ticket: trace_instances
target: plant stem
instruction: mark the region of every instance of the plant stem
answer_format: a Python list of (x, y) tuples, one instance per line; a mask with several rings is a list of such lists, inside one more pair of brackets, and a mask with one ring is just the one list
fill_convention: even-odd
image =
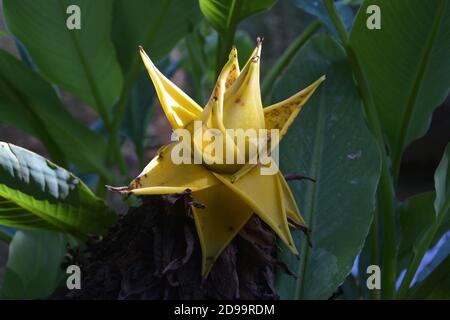
[(378, 193), (378, 207), (383, 214), (383, 234), (384, 240), (382, 286), (382, 298), (387, 299), (392, 299), (395, 295), (396, 267), (396, 243), (395, 239), (396, 231), (395, 210), (394, 197), (395, 195), (388, 166), (388, 157), (386, 152), (384, 140), (380, 122), (376, 109), (372, 93), (367, 79), (365, 75), (360, 61), (356, 53), (350, 45), (345, 28), (338, 15), (332, 0), (325, 0), (325, 5), (330, 16), (337, 30), (356, 80), (357, 87), (363, 100), (363, 104), (369, 128), (376, 139), (381, 156), (382, 165)]
[(404, 299), (407, 295), (410, 286), (412, 281), (423, 258), (427, 250), (431, 244), (447, 212), (450, 208), (450, 198), (448, 198), (444, 205), (439, 212), (431, 228), (427, 232), (423, 240), (419, 242), (419, 246), (415, 252), (413, 259), (407, 270), (407, 271), (401, 283), (398, 294), (398, 299)]
[(217, 64), (217, 75), (219, 74), (222, 67), (225, 63), (228, 55), (230, 51), (233, 44), (235, 34), (238, 21), (239, 12), (242, 4), (242, 0), (232, 0), (230, 10), (227, 19), (225, 33), (220, 35), (219, 38), (218, 52), (219, 52)]
[(282, 55), (277, 61), (275, 65), (271, 69), (268, 74), (265, 78), (262, 84), (262, 90), (264, 100), (268, 99), (272, 89), (274, 83), (279, 76), (287, 66), (295, 55), (314, 34), (320, 28), (321, 24), (319, 21), (315, 21), (302, 33), (297, 37)]

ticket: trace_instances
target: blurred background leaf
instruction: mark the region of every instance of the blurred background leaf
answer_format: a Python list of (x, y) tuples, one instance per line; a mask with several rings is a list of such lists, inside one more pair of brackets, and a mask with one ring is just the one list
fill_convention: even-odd
[[(446, 0), (423, 1), (419, 0), (367, 0), (360, 9), (350, 36), (350, 44), (354, 49), (359, 57), (372, 90), (375, 104), (392, 155), (394, 180), (398, 174), (403, 151), (411, 142), (424, 135), (429, 128), (432, 113), (447, 97), (450, 85), (450, 58), (450, 38), (449, 34), (450, 26), (450, 3)], [(381, 30), (369, 30), (366, 26), (366, 8), (370, 5), (378, 5), (382, 12)]]
[[(252, 0), (199, 0), (201, 10), (206, 18), (217, 31), (221, 33), (225, 33), (230, 31), (230, 23), (233, 23), (232, 20), (235, 19), (234, 24), (238, 23), (249, 16), (271, 8), (278, 0), (260, 0), (256, 1)], [(236, 17), (232, 18), (234, 14)]]
[(0, 224), (19, 228), (45, 230), (59, 230), (71, 233), (80, 237), (88, 235), (105, 233), (107, 227), (115, 221), (115, 214), (106, 206), (104, 202), (93, 194), (84, 183), (72, 174), (38, 155), (27, 150), (11, 144), (0, 142)]
[[(333, 36), (338, 37), (337, 31), (330, 17), (329, 16), (324, 3), (324, 0), (293, 0), (296, 6), (304, 11), (320, 20)], [(351, 29), (354, 17), (353, 11), (348, 7), (344, 1), (336, 1), (335, 5), (339, 15), (347, 31)]]
[(0, 241), (8, 245), (9, 245), (12, 239), (12, 236), (7, 232), (1, 228), (0, 229)]
[[(99, 112), (106, 123), (110, 122), (112, 107), (122, 88), (122, 75), (112, 42), (110, 41), (112, 10), (113, 3), (109, 0), (99, 0), (95, 1), (83, 0), (50, 0), (43, 2), (28, 0), (18, 1), (4, 0), (4, 13), (8, 26), (14, 35), (26, 46), (33, 61), (47, 78), (82, 99)], [(79, 5), (81, 13), (81, 30), (69, 30), (66, 25), (66, 21), (69, 16), (66, 12), (66, 8), (70, 5)]]
[(347, 5), (356, 6), (360, 5), (365, 1), (363, 0), (341, 0), (341, 2)]
[(434, 208), (437, 216), (440, 213), (445, 216), (446, 216), (450, 208), (450, 142), (446, 148), (443, 155), (442, 159), (435, 173), (435, 183), (436, 197), (434, 203)]
[(285, 250), (281, 251), (281, 257), (299, 277), (294, 281), (291, 276), (279, 272), (277, 279), (277, 286), (282, 299), (329, 299), (337, 288), (344, 280), (351, 270), (354, 260), (361, 250), (370, 227), (375, 203), (375, 195), (380, 169), (380, 160), (376, 144), (366, 126), (361, 107), (361, 102), (355, 87), (351, 71), (342, 48), (330, 36), (322, 35), (310, 40), (294, 59), (275, 87), (274, 101), (282, 100), (302, 88), (324, 74), (327, 78), (293, 124), (288, 135), (282, 140), (280, 160), (283, 173), (294, 172), (317, 179), (316, 183), (305, 181), (291, 183), (299, 207), (311, 229), (311, 239), (313, 247), (309, 248), (305, 239), (299, 232), (295, 232), (295, 240), (301, 255), (299, 260)]
[[(435, 214), (433, 205), (435, 198), (435, 191), (429, 191), (431, 192), (421, 193), (409, 198), (400, 206), (400, 244), (398, 254), (398, 267), (400, 271), (408, 266), (413, 256), (414, 249), (423, 239), (426, 232), (432, 225), (435, 219)], [(441, 233), (440, 235), (436, 235), (434, 242), (440, 239), (443, 234)]]
[(35, 231), (17, 231), (9, 247), (9, 257), (7, 262), (3, 281), (3, 285), (0, 289), (0, 297), (3, 299), (32, 299), (47, 298), (63, 280), (65, 274), (61, 267), (60, 267), (67, 250), (68, 240), (64, 234), (55, 232)]
[(57, 163), (66, 166), (70, 161), (74, 163), (82, 170), (98, 173), (106, 177), (110, 174), (104, 164), (106, 148), (106, 143), (103, 138), (90, 130), (73, 117), (64, 107), (49, 83), (38, 74), (30, 69), (10, 54), (0, 49), (0, 122), (11, 124), (27, 132), (40, 139), (48, 150), (53, 160)]
[(114, 21), (112, 29), (113, 39), (124, 74), (128, 74), (133, 65), (137, 64), (139, 70), (144, 68), (143, 64), (140, 59), (138, 46), (143, 46), (153, 61), (157, 61), (167, 56), (167, 55), (184, 36), (191, 32), (202, 17), (199, 9), (197, 0), (167, 0), (159, 1), (133, 0), (132, 2), (125, 0), (114, 0)]
[(450, 299), (450, 256), (448, 252), (445, 258), (424, 280), (416, 284), (411, 290), (411, 294), (408, 298), (417, 300), (424, 299), (433, 300), (444, 299), (446, 300)]
[[(132, 140), (134, 144), (138, 159), (140, 160), (140, 167), (143, 167), (144, 152), (147, 142), (146, 135), (148, 126), (150, 122), (156, 96), (156, 92), (146, 71), (142, 70), (138, 78), (135, 83), (128, 101), (127, 107), (122, 124), (121, 128), (124, 134)], [(170, 78), (176, 70), (177, 63), (171, 63), (169, 59), (162, 59), (157, 65), (158, 69)]]

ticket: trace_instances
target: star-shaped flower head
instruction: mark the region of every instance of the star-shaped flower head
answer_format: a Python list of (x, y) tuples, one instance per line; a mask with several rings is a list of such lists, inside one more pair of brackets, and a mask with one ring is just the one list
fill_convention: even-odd
[[(289, 98), (266, 108), (262, 106), (259, 77), (260, 61), (262, 44), (258, 38), (256, 47), (243, 69), (240, 71), (235, 47), (231, 51), (228, 61), (221, 72), (208, 102), (204, 109), (199, 105), (158, 70), (141, 47), (141, 56), (151, 78), (165, 114), (173, 129), (185, 129), (194, 136), (189, 142), (193, 158), (196, 152), (203, 161), (199, 164), (193, 163), (175, 164), (171, 156), (178, 143), (172, 143), (161, 148), (158, 153), (137, 177), (127, 187), (117, 188), (121, 192), (139, 195), (147, 195), (180, 193), (188, 189), (192, 191), (192, 196), (205, 208), (191, 207), (202, 251), (202, 274), (206, 276), (223, 250), (244, 226), (253, 214), (258, 215), (276, 233), (296, 256), (298, 253), (289, 229), (289, 225), (307, 228), (288, 185), (282, 174), (277, 169), (275, 174), (265, 175), (261, 173), (261, 162), (251, 163), (248, 151), (253, 141), (245, 137), (244, 149), (238, 142), (236, 136), (229, 135), (229, 129), (264, 130), (277, 129), (281, 139), (302, 108), (325, 77), (323, 76), (306, 88)], [(197, 140), (195, 136), (200, 135), (211, 129), (223, 138), (223, 152), (209, 148), (209, 143), (203, 139)], [(225, 163), (224, 158), (228, 150), (234, 161), (238, 158), (245, 159), (244, 163)], [(277, 141), (270, 141), (270, 151), (277, 147)], [(201, 121), (201, 127), (195, 128), (195, 121)], [(270, 166), (277, 166), (274, 161), (270, 159)]]

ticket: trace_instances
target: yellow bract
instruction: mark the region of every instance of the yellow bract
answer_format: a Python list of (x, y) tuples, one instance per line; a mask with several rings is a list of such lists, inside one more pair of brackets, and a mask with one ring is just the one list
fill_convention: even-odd
[[(253, 214), (257, 214), (267, 225), (271, 227), (294, 254), (298, 254), (289, 229), (289, 221), (294, 225), (307, 228), (288, 185), (280, 171), (273, 175), (262, 175), (257, 164), (174, 164), (170, 156), (175, 144), (170, 144), (163, 147), (137, 178), (132, 181), (128, 187), (116, 188), (121, 192), (141, 195), (178, 193), (190, 189), (194, 198), (205, 206), (204, 208), (192, 207), (193, 214), (202, 250), (202, 274), (206, 276), (221, 253), (243, 227)], [(195, 136), (194, 121), (199, 120), (203, 123), (199, 133), (211, 128), (217, 130), (224, 136), (223, 155), (229, 147), (236, 157), (247, 150), (240, 150), (233, 137), (228, 136), (227, 129), (280, 129), (280, 140), (285, 134), (302, 108), (325, 77), (323, 76), (306, 88), (290, 98), (266, 108), (262, 107), (259, 78), (261, 51), (261, 41), (258, 40), (256, 48), (241, 72), (237, 61), (237, 50), (233, 48), (227, 62), (219, 76), (210, 99), (203, 109), (158, 70), (141, 47), (141, 55), (155, 88), (165, 114), (173, 129), (185, 128)], [(214, 162), (216, 155), (208, 152), (208, 143), (199, 142), (191, 141), (192, 150), (198, 152), (207, 163)], [(275, 148), (277, 143), (271, 143), (271, 149)]]

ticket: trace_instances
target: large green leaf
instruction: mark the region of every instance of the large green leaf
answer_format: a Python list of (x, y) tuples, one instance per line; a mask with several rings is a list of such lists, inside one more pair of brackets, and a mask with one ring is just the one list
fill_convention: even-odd
[(69, 172), (57, 166), (48, 160), (34, 153), (11, 144), (0, 142), (0, 224), (27, 229), (41, 229), (66, 231), (78, 236), (104, 233), (106, 229), (114, 220), (115, 216), (101, 199), (97, 198), (82, 181)]
[(196, 0), (167, 0), (159, 1), (137, 0), (130, 1), (126, 0), (114, 0), (114, 11), (113, 40), (117, 50), (119, 60), (126, 74), (134, 63), (138, 63), (139, 68), (144, 68), (140, 60), (138, 46), (143, 46), (150, 56), (152, 60), (157, 61), (163, 58), (170, 52), (180, 39), (193, 30), (194, 26), (201, 20), (201, 14)]
[(148, 124), (149, 115), (151, 110), (149, 101), (154, 94), (154, 89), (145, 73), (139, 53), (138, 46), (144, 47), (153, 61), (157, 61), (167, 56), (180, 39), (190, 32), (201, 19), (200, 11), (196, 0), (172, 0), (154, 1), (138, 0), (132, 1), (114, 0), (114, 11), (113, 40), (117, 49), (119, 60), (127, 80), (120, 98), (118, 106), (118, 112), (115, 117), (114, 122), (115, 127), (121, 125), (124, 132), (133, 139), (137, 152), (142, 160), (143, 146), (143, 136)]
[(225, 33), (233, 13), (233, 8), (236, 8), (236, 14), (237, 14), (235, 22), (238, 23), (249, 16), (269, 9), (278, 1), (276, 0), (199, 0), (201, 10), (206, 18), (216, 30), (222, 33)]
[[(7, 0), (3, 1), (5, 17), (8, 25), (13, 34), (26, 46), (34, 62), (42, 73), (46, 75), (50, 80), (76, 95), (98, 110), (104, 118), (108, 116), (114, 101), (119, 95), (122, 85), (122, 76), (113, 45), (110, 40), (112, 8), (113, 3), (109, 0), (50, 0), (44, 1), (24, 0), (18, 1)], [(81, 16), (81, 28), (72, 30), (68, 29), (66, 22), (71, 15), (65, 11), (71, 5), (76, 5), (80, 8)]]
[(380, 169), (380, 158), (376, 144), (366, 126), (362, 112), (361, 102), (354, 85), (352, 73), (343, 50), (330, 36), (322, 35), (312, 39), (299, 52), (285, 73), (275, 87), (276, 100), (280, 100), (289, 96), (325, 74), (328, 78), (315, 93), (292, 126), (281, 144), (280, 151), (281, 167), (284, 173), (295, 172), (314, 178), (317, 182), (304, 181), (291, 183), (299, 207), (311, 229), (312, 248), (308, 247), (304, 236), (299, 232), (295, 232), (295, 240), (301, 255), (299, 261), (285, 250), (281, 253), (282, 257), (298, 275), (297, 279), (280, 272), (277, 279), (278, 289), (282, 298), (295, 299), (328, 299), (350, 272), (355, 259), (362, 248), (371, 223), (374, 209), (375, 195)]
[[(392, 154), (394, 173), (398, 173), (402, 154), (405, 148), (409, 143), (423, 135), (429, 127), (431, 116), (435, 108), (441, 104), (447, 96), (450, 84), (450, 2), (446, 0), (431, 0), (427, 1), (419, 0), (366, 0), (362, 6), (355, 20), (350, 39), (350, 43), (359, 57), (371, 87), (378, 114)], [(367, 15), (366, 10), (369, 5), (379, 5), (381, 12), (381, 30), (369, 30), (366, 26)]]
[(46, 298), (54, 291), (61, 281), (65, 274), (61, 268), (61, 264), (64, 256), (67, 250), (68, 239), (63, 233), (36, 231), (32, 232), (22, 231), (17, 231), (9, 247), (9, 256), (4, 275), (3, 286), (0, 290), (0, 297), (3, 299), (33, 299)]
[(64, 108), (50, 84), (38, 74), (27, 67), (7, 52), (0, 49), (0, 122), (8, 123), (29, 133), (40, 139), (44, 144), (55, 162), (62, 165), (70, 161), (76, 164), (80, 169), (99, 173), (105, 177), (109, 174), (103, 163), (106, 151), (106, 143), (102, 137), (96, 134), (79, 122)]

